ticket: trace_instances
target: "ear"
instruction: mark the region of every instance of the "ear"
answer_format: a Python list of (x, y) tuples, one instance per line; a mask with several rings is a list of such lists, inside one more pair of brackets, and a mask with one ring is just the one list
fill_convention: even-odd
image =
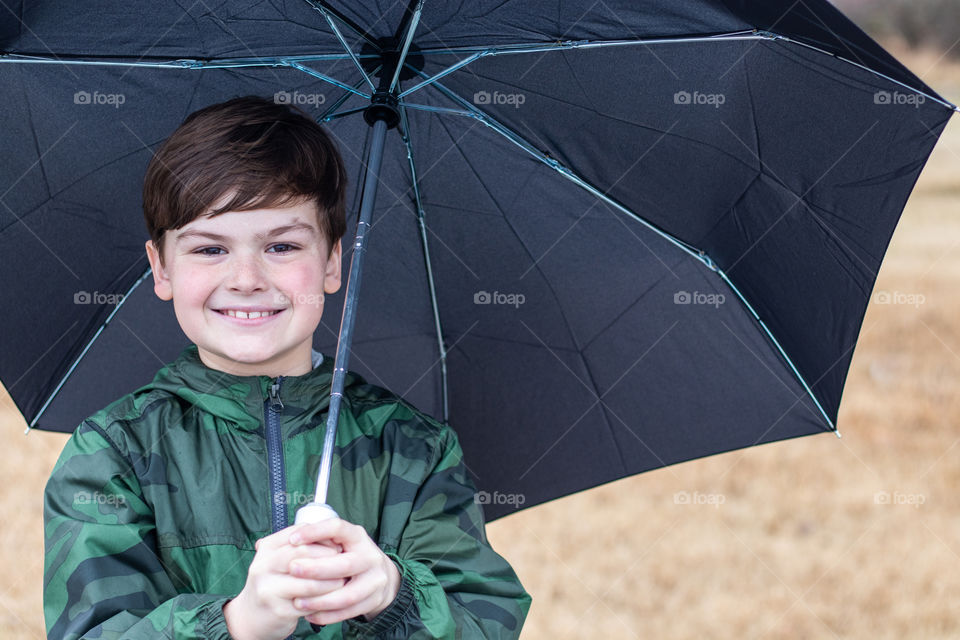
[(339, 239), (330, 253), (326, 267), (324, 283), (324, 292), (330, 294), (337, 292), (341, 285), (341, 269), (342, 247), (341, 241)]
[(145, 244), (148, 259), (151, 266), (154, 282), (154, 290), (156, 295), (162, 300), (172, 300), (172, 285), (170, 281), (169, 276), (160, 259), (160, 254), (152, 240), (148, 240)]

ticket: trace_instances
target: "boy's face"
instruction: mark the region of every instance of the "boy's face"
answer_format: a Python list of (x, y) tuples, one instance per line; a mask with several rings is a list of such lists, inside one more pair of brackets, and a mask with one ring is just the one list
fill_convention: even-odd
[(179, 229), (166, 231), (163, 244), (164, 264), (151, 240), (146, 247), (154, 278), (156, 295), (164, 300), (173, 300), (177, 320), (187, 337), (198, 346), (200, 358), (208, 367), (238, 375), (300, 375), (311, 370), (312, 335), (322, 316), (324, 293), (335, 293), (340, 287), (341, 244), (329, 253), (326, 239), (318, 226), (316, 205), (311, 200), (294, 206), (238, 212), (229, 212), (213, 217), (201, 216)]

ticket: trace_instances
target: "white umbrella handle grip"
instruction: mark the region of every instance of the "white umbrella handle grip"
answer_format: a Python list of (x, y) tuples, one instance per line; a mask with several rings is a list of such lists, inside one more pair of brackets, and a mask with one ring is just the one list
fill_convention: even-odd
[(304, 524), (320, 522), (332, 518), (339, 518), (339, 515), (328, 505), (322, 503), (312, 502), (299, 508), (296, 513), (295, 524)]

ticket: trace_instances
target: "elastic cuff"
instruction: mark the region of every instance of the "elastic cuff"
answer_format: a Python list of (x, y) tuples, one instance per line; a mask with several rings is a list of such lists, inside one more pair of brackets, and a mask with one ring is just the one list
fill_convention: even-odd
[(366, 621), (360, 616), (347, 620), (343, 624), (350, 627), (350, 631), (361, 637), (375, 638), (384, 635), (393, 630), (415, 605), (415, 597), (408, 573), (403, 564), (395, 554), (390, 552), (385, 552), (391, 559), (397, 567), (401, 574), (401, 579), (397, 595), (391, 603), (383, 611), (370, 621)]
[(227, 624), (223, 612), (223, 607), (231, 599), (228, 597), (222, 597), (212, 601), (201, 608), (198, 615), (199, 626), (202, 631), (202, 637), (212, 640), (233, 640), (227, 628)]

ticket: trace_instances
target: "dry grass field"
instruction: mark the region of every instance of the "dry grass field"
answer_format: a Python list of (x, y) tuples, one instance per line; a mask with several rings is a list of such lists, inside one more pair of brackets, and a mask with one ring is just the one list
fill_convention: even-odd
[[(847, 383), (839, 419), (842, 440), (826, 434), (732, 452), (651, 472), (525, 511), (487, 526), (493, 546), (510, 560), (535, 600), (523, 636), (529, 640), (575, 638), (960, 638), (960, 346), (960, 119), (955, 118), (925, 171), (890, 246), (875, 290), (916, 304), (870, 304)], [(0, 455), (0, 502), (7, 511), (0, 534), (0, 639), (42, 638), (42, 488), (66, 437), (39, 432), (23, 437), (23, 421), (4, 395), (0, 422), (6, 443)], [(933, 54), (899, 54), (913, 70), (954, 102), (960, 102), (960, 67)], [(677, 492), (708, 494), (723, 504), (676, 504)]]

